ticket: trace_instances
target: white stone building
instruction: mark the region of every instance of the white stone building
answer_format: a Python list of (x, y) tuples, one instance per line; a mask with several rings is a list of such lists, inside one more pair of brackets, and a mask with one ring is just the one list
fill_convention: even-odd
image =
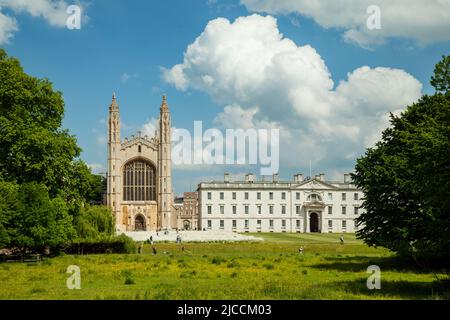
[(177, 216), (171, 212), (173, 207), (171, 164), (171, 119), (168, 105), (164, 95), (160, 110), (158, 128), (153, 137), (142, 136), (140, 132), (135, 136), (121, 140), (120, 133), (121, 128), (119, 107), (114, 94), (109, 109), (108, 132), (108, 162), (106, 202), (113, 212), (116, 224), (116, 229), (120, 231), (145, 231), (177, 228)]
[(355, 218), (360, 216), (363, 193), (351, 183), (349, 174), (344, 175), (344, 180), (340, 182), (325, 181), (325, 175), (321, 174), (311, 179), (303, 179), (303, 175), (299, 174), (295, 175), (293, 181), (278, 181), (278, 175), (274, 175), (272, 181), (255, 181), (253, 174), (247, 174), (244, 181), (229, 181), (229, 174), (224, 174), (224, 181), (203, 182), (198, 185), (199, 200), (200, 228), (206, 230), (218, 230), (242, 232), (315, 232), (356, 232)]

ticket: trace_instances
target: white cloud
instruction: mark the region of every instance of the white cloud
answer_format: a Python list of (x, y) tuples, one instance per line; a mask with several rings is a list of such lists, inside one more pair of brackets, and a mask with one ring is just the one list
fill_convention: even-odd
[(121, 79), (122, 84), (126, 84), (129, 80), (136, 78), (137, 78), (137, 74), (130, 74), (125, 72), (125, 73), (122, 74)]
[(154, 118), (152, 118), (148, 121), (142, 126), (141, 131), (144, 136), (146, 135), (150, 138), (155, 136), (155, 131), (157, 130), (158, 126), (158, 119)]
[[(74, 3), (69, 3), (63, 0), (0, 0), (0, 9), (5, 8), (12, 10), (15, 14), (27, 13), (34, 17), (42, 18), (48, 23), (53, 26), (62, 28), (66, 27), (66, 22), (69, 15), (66, 11), (69, 6)], [(6, 43), (18, 29), (17, 23), (15, 19), (4, 14), (0, 10), (0, 44)], [(85, 23), (88, 18), (84, 12), (85, 6), (78, 1), (75, 1), (75, 4), (82, 8), (82, 18)]]
[(17, 21), (13, 18), (3, 14), (0, 10), (0, 45), (7, 43), (12, 37), (14, 33), (14, 32), (18, 31)]
[(95, 163), (91, 163), (86, 165), (91, 169), (94, 174), (98, 174), (106, 172), (106, 169), (104, 165), (103, 164)]
[(182, 63), (163, 71), (165, 80), (181, 90), (194, 89), (204, 91), (226, 107), (217, 116), (214, 123), (221, 128), (280, 128), (280, 150), (282, 166), (295, 167), (303, 166), (311, 160), (326, 166), (335, 165), (342, 166), (351, 164), (348, 154), (363, 153), (364, 147), (374, 144), (382, 129), (386, 128), (389, 112), (396, 111), (417, 100), (421, 96), (422, 85), (413, 76), (402, 70), (387, 68), (371, 68), (364, 66), (353, 71), (335, 87), (325, 63), (315, 49), (308, 45), (299, 46), (289, 39), (283, 37), (278, 30), (276, 20), (270, 16), (255, 15), (239, 18), (232, 23), (226, 19), (220, 18), (210, 21), (201, 35), (187, 49)]
[[(369, 47), (383, 43), (385, 39), (393, 37), (408, 38), (423, 44), (450, 40), (450, 0), (411, 0), (407, 1), (401, 0), (356, 0), (340, 1), (318, 0), (313, 1), (305, 0), (241, 0), (248, 10), (254, 12), (264, 12), (272, 14), (282, 14), (297, 13), (310, 18), (323, 27), (328, 28), (344, 29), (344, 39), (355, 43), (363, 47)], [(366, 10), (370, 5), (378, 5), (381, 10), (381, 30), (369, 30), (366, 23), (369, 15)]]
[(50, 24), (54, 26), (61, 27), (65, 27), (68, 15), (66, 12), (66, 10), (69, 5), (64, 1), (56, 0), (0, 0), (0, 6), (9, 8), (17, 12), (26, 12), (35, 17), (39, 17), (44, 19)]

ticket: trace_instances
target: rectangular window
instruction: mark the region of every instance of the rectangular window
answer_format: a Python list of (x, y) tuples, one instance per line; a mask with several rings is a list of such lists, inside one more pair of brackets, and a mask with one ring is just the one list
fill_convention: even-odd
[(328, 200), (331, 201), (332, 201), (332, 193), (328, 193)]
[(299, 228), (300, 228), (300, 220), (296, 220), (296, 227)]
[(236, 200), (236, 192), (233, 192), (232, 195), (232, 199), (235, 200)]
[(331, 216), (333, 209), (332, 211), (332, 206), (329, 206), (328, 209), (328, 214), (330, 214)]
[(247, 205), (244, 206), (245, 212), (245, 214), (249, 214), (249, 206)]
[(211, 229), (212, 227), (212, 222), (213, 221), (209, 220), (208, 219), (207, 224), (208, 229)]
[(346, 201), (346, 193), (342, 193), (342, 201)]
[(257, 223), (258, 227), (261, 227), (261, 220), (257, 220)]
[(273, 205), (269, 205), (269, 214), (273, 214)]
[(346, 208), (344, 205), (342, 208), (342, 214), (345, 215), (346, 213)]
[(232, 225), (233, 229), (236, 229), (237, 225), (237, 224), (236, 220), (232, 220)]
[(358, 207), (354, 207), (354, 215), (358, 215), (359, 211), (358, 213), (359, 209)]
[(300, 192), (296, 192), (296, 200), (300, 200)]
[(211, 192), (208, 192), (207, 195), (207, 199), (210, 200), (211, 200)]
[(282, 205), (281, 209), (282, 207), (282, 214), (286, 214), (286, 206)]
[(212, 213), (212, 206), (208, 205), (207, 208), (207, 213), (210, 214)]
[(262, 213), (262, 209), (261, 205), (259, 205), (257, 206), (258, 210), (258, 214), (261, 214)]
[(244, 196), (245, 200), (248, 200), (249, 198), (249, 193), (247, 192), (245, 192)]
[(274, 220), (269, 220), (269, 228), (273, 229), (274, 224), (273, 221)]
[(286, 220), (282, 220), (282, 228), (286, 228)]
[(286, 198), (286, 193), (284, 192), (282, 192), (281, 196), (282, 200), (285, 200)]
[(300, 207), (298, 204), (296, 207), (296, 214), (300, 214)]
[(232, 213), (235, 214), (237, 213), (236, 205), (233, 205), (232, 208)]
[(223, 214), (224, 214), (224, 207), (222, 204), (220, 207), (220, 213)]
[(331, 228), (332, 228), (333, 224), (333, 221), (332, 220), (328, 220), (328, 227)]
[(220, 220), (220, 229), (224, 229), (224, 220)]
[(220, 192), (220, 200), (223, 200), (224, 198), (224, 192)]
[(359, 197), (358, 193), (354, 193), (354, 200), (358, 200), (359, 198)]
[(346, 228), (346, 220), (343, 220), (342, 223), (342, 228)]
[(257, 192), (257, 200), (261, 200), (261, 192)]
[(272, 200), (273, 200), (273, 192), (269, 192), (269, 199)]
[(245, 228), (248, 229), (249, 227), (249, 220), (245, 220)]

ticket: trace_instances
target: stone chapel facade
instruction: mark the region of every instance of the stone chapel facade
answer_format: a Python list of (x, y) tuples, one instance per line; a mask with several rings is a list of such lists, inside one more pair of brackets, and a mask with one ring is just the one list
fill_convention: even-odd
[(114, 93), (109, 110), (108, 133), (108, 157), (107, 190), (106, 200), (113, 213), (117, 231), (146, 231), (172, 229), (177, 227), (177, 217), (172, 212), (172, 203), (173, 199), (172, 190), (171, 159), (171, 118), (168, 104), (164, 95), (163, 97), (160, 112), (158, 127), (153, 137), (142, 136), (140, 132), (135, 136), (121, 140), (120, 133), (120, 119), (119, 106)]

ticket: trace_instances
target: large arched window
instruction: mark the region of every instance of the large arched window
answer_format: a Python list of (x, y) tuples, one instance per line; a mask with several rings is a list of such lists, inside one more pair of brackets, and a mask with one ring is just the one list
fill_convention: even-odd
[(123, 170), (123, 195), (124, 201), (156, 201), (156, 171), (153, 165), (143, 160), (134, 160), (126, 164)]

